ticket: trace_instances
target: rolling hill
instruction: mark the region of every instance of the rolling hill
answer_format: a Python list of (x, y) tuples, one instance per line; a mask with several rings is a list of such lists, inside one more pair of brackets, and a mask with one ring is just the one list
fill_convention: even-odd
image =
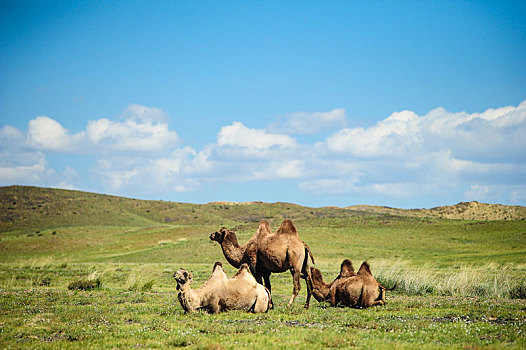
[(252, 202), (243, 203), (221, 202), (214, 202), (206, 204), (196, 204), (134, 199), (79, 191), (25, 186), (0, 187), (0, 232), (31, 228), (48, 228), (62, 226), (100, 225), (107, 226), (150, 226), (160, 224), (214, 224), (229, 225), (256, 222), (263, 218), (273, 221), (278, 221), (284, 218), (296, 219), (344, 217), (366, 215), (384, 215), (408, 217), (474, 220), (518, 220), (526, 218), (526, 207), (468, 202), (429, 209), (399, 209), (386, 207), (362, 205), (343, 208), (333, 207), (311, 208), (289, 203), (274, 203)]

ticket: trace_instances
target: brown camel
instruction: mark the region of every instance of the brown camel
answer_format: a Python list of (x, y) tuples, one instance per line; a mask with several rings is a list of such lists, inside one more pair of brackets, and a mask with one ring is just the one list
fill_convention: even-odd
[(372, 306), (385, 304), (385, 291), (394, 289), (395, 287), (388, 289), (376, 281), (371, 272), (369, 264), (364, 261), (356, 274), (351, 262), (348, 258), (342, 262), (340, 272), (337, 278), (329, 284), (324, 281), (320, 270), (315, 268), (311, 267), (311, 272), (313, 284), (313, 295), (318, 302), (328, 301), (333, 306), (342, 305), (359, 308), (364, 308)]
[(267, 288), (258, 283), (249, 271), (247, 264), (242, 264), (239, 270), (232, 278), (228, 278), (224, 271), (220, 262), (216, 262), (211, 276), (202, 286), (195, 290), (191, 289), (191, 284), (193, 280), (192, 274), (184, 269), (180, 269), (175, 272), (173, 276), (177, 282), (178, 298), (181, 305), (186, 313), (202, 309), (212, 313), (237, 309), (256, 313), (263, 312), (267, 312), (270, 306), (270, 293)]
[(267, 220), (262, 220), (254, 236), (249, 239), (244, 245), (240, 246), (235, 233), (224, 227), (217, 232), (211, 234), (210, 239), (218, 242), (221, 246), (225, 257), (232, 266), (238, 267), (243, 263), (248, 263), (251, 271), (259, 283), (265, 282), (265, 286), (271, 291), (270, 274), (283, 272), (290, 270), (293, 277), (293, 293), (288, 304), (289, 308), (301, 289), (300, 278), (306, 279), (307, 288), (307, 297), (305, 308), (309, 308), (312, 286), (310, 271), (308, 267), (308, 256), (314, 262), (310, 248), (300, 239), (296, 229), (291, 220), (284, 220), (278, 230), (273, 234)]

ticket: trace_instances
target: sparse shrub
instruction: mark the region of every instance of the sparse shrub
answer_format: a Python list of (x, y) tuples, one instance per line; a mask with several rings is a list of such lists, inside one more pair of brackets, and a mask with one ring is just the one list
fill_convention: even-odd
[(33, 285), (38, 286), (49, 286), (51, 283), (51, 278), (48, 276), (40, 276), (35, 280), (33, 281)]
[(127, 290), (130, 291), (137, 291), (144, 292), (149, 291), (153, 288), (154, 280), (152, 279), (146, 281), (142, 280), (138, 280), (133, 283), (134, 284), (128, 285)]
[(25, 261), (23, 266), (26, 268), (39, 269), (43, 268), (50, 267), (55, 261), (53, 256), (40, 256), (42, 257), (38, 257), (30, 259), (26, 261)]
[(526, 299), (526, 284), (523, 282), (521, 282), (521, 283), (511, 288), (509, 293), (509, 297), (513, 299)]
[(193, 334), (187, 334), (189, 335), (181, 334), (177, 334), (177, 335), (170, 337), (166, 343), (166, 346), (171, 347), (186, 347), (192, 345), (195, 341)]
[(125, 288), (129, 291), (134, 291), (145, 292), (151, 290), (158, 272), (154, 270), (151, 266), (144, 266), (138, 267), (132, 270), (126, 282)]
[(100, 279), (96, 278), (95, 280), (84, 279), (80, 279), (76, 281), (71, 282), (68, 286), (69, 291), (70, 290), (92, 290), (98, 288), (100, 288), (101, 284), (102, 284)]

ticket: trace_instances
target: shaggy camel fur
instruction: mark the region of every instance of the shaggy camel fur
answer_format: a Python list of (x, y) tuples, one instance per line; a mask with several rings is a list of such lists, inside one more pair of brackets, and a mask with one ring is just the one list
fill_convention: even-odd
[(376, 281), (371, 272), (369, 264), (364, 261), (356, 274), (351, 261), (347, 259), (342, 262), (340, 272), (337, 278), (329, 284), (325, 283), (320, 270), (315, 268), (311, 267), (311, 272), (313, 283), (313, 295), (318, 302), (327, 301), (333, 306), (342, 305), (359, 308), (364, 308), (372, 306), (385, 304), (385, 291), (394, 289), (396, 286), (390, 289), (386, 288)]
[(308, 256), (314, 262), (310, 248), (300, 239), (296, 229), (291, 220), (284, 220), (278, 230), (272, 234), (268, 220), (262, 220), (254, 236), (247, 241), (244, 245), (240, 246), (235, 233), (224, 227), (210, 235), (210, 239), (216, 241), (221, 245), (224, 256), (232, 266), (237, 267), (244, 263), (249, 264), (250, 270), (260, 284), (264, 278), (265, 285), (271, 292), (270, 274), (283, 272), (290, 270), (293, 277), (293, 293), (288, 304), (289, 308), (301, 289), (300, 278), (306, 279), (307, 288), (307, 297), (305, 308), (309, 308), (312, 286), (310, 271), (308, 267)]
[(270, 292), (263, 286), (257, 282), (250, 272), (247, 264), (242, 264), (239, 270), (232, 278), (228, 278), (224, 271), (220, 262), (216, 262), (211, 276), (202, 286), (195, 290), (191, 289), (190, 285), (193, 281), (193, 277), (191, 273), (184, 269), (180, 269), (175, 272), (173, 276), (177, 282), (178, 298), (181, 305), (186, 313), (201, 309), (205, 310), (210, 313), (217, 313), (223, 311), (238, 309), (256, 313), (267, 312), (270, 307)]

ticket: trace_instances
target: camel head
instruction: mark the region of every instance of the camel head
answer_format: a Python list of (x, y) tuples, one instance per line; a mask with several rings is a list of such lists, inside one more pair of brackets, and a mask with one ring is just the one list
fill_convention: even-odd
[(217, 241), (221, 245), (227, 233), (229, 233), (229, 231), (227, 228), (223, 227), (218, 231), (214, 232), (210, 234), (210, 240), (215, 241)]
[(312, 294), (318, 302), (322, 302), (326, 300), (329, 294), (329, 286), (324, 281), (322, 274), (320, 270), (314, 267), (310, 267), (311, 274), (313, 286)]
[(192, 273), (184, 269), (179, 269), (173, 274), (173, 278), (176, 280), (177, 284), (177, 290), (183, 289), (183, 287), (188, 286), (192, 283), (193, 279), (193, 277)]

